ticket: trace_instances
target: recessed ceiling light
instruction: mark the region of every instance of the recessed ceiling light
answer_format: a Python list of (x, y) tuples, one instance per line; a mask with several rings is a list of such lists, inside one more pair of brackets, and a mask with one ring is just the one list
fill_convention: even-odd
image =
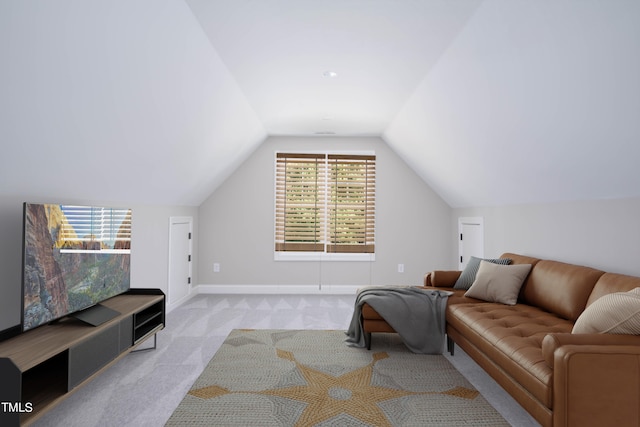
[(331, 71), (325, 71), (323, 74), (323, 76), (329, 78), (334, 78), (338, 76), (337, 72)]

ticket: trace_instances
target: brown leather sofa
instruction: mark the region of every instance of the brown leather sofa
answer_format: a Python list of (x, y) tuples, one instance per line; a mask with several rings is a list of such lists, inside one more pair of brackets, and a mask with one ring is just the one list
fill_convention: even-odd
[[(458, 345), (506, 390), (525, 409), (543, 426), (640, 426), (640, 335), (588, 334), (571, 334), (573, 325), (585, 308), (604, 295), (615, 292), (624, 292), (640, 287), (640, 278), (604, 272), (597, 269), (508, 253), (500, 257), (513, 259), (512, 264), (532, 264), (532, 268), (521, 289), (517, 304), (512, 306), (482, 301), (464, 296), (465, 291), (452, 289), (461, 271), (436, 271), (426, 274), (424, 286), (430, 289), (444, 289), (455, 292), (449, 299), (446, 312), (448, 349), (454, 355), (454, 344)], [(371, 307), (365, 304), (362, 311), (363, 327), (370, 345), (372, 332), (395, 332)]]

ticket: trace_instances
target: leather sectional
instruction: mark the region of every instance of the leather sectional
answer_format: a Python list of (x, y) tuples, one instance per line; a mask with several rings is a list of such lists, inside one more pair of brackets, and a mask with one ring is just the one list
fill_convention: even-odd
[[(515, 305), (488, 302), (464, 296), (465, 290), (452, 289), (461, 272), (457, 271), (434, 271), (425, 275), (425, 288), (453, 291), (447, 303), (446, 328), (449, 351), (453, 354), (456, 343), (470, 356), (543, 426), (569, 426), (640, 425), (640, 336), (626, 333), (572, 333), (575, 322), (585, 309), (601, 297), (609, 294), (629, 291), (640, 287), (640, 277), (609, 273), (592, 268), (508, 253), (500, 257), (512, 259), (512, 264), (531, 264), (532, 268), (524, 282)], [(362, 312), (363, 328), (370, 342), (371, 332), (395, 332), (370, 306), (364, 304)]]

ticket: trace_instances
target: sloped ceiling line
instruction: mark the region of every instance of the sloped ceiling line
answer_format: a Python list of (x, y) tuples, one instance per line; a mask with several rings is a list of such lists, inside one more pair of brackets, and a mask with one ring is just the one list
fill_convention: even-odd
[[(5, 153), (0, 159), (1, 194), (29, 194), (48, 200), (114, 200), (148, 204), (199, 205), (270, 135), (312, 135), (328, 131), (340, 136), (379, 135), (452, 207), (606, 198), (640, 197), (640, 168), (636, 167), (640, 146), (640, 3), (633, 0), (566, 0), (551, 2), (520, 0), (467, 0), (463, 1), (363, 0), (163, 0), (76, 2), (63, 0), (56, 2), (0, 2), (0, 40), (0, 54), (5, 65), (0, 70), (0, 136)], [(322, 76), (327, 70), (338, 72), (334, 79)]]

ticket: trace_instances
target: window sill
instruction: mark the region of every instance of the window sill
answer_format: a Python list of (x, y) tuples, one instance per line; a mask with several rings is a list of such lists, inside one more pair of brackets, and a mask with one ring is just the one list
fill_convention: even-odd
[(375, 261), (375, 253), (334, 253), (312, 252), (274, 252), (274, 261), (338, 261), (361, 262), (368, 262)]

